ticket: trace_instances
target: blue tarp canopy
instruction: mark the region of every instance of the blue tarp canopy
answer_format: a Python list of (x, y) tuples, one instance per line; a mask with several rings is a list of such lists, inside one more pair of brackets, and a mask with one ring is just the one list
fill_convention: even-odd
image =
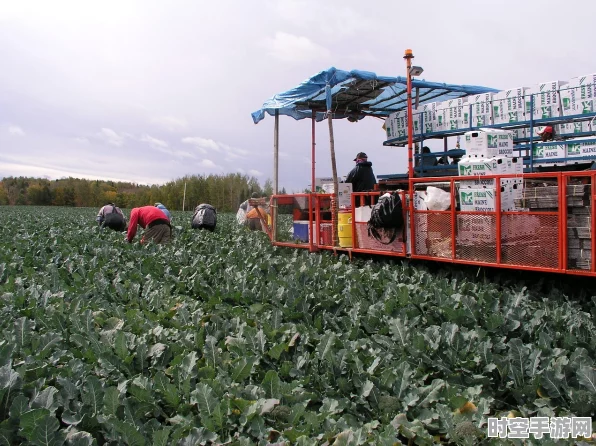
[[(309, 78), (293, 89), (277, 94), (263, 104), (262, 108), (252, 113), (252, 117), (255, 124), (264, 119), (266, 113), (274, 115), (277, 109), (280, 115), (290, 116), (297, 120), (311, 117), (314, 110), (317, 122), (325, 119), (327, 110), (332, 110), (334, 119), (347, 118), (351, 120), (358, 120), (368, 116), (387, 117), (390, 113), (407, 108), (406, 77), (395, 77), (379, 76), (371, 72), (357, 70), (345, 71), (332, 67)], [(467, 85), (455, 85), (414, 79), (412, 83), (412, 91), (414, 107), (430, 102), (441, 101), (476, 94), (499, 91), (491, 88)]]

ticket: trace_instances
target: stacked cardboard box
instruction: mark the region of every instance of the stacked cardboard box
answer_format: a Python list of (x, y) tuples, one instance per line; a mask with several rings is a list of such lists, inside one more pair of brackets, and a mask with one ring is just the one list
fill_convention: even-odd
[(566, 148), (564, 143), (560, 143), (556, 144), (550, 144), (546, 146), (534, 146), (533, 150), (534, 166), (546, 166), (555, 167), (565, 165)]
[(568, 212), (567, 229), (567, 246), (568, 268), (577, 269), (590, 270), (592, 263), (592, 238), (591, 227), (592, 229), (590, 198), (591, 198), (591, 184), (574, 184), (567, 187)]
[[(564, 87), (568, 83), (561, 81), (552, 81), (550, 82), (545, 82), (529, 88), (526, 92), (526, 110), (528, 121), (530, 117), (537, 120), (561, 116), (561, 102), (559, 92), (560, 88)], [(534, 106), (533, 110), (530, 110), (531, 99), (533, 96)]]
[(526, 86), (517, 88), (506, 90), (493, 94), (493, 118), (495, 124), (508, 124), (525, 123), (529, 118), (526, 114), (526, 107), (525, 96), (528, 89)]
[(466, 154), (468, 157), (473, 156), (481, 158), (491, 158), (500, 156), (507, 157), (513, 157), (513, 133), (507, 130), (489, 129), (483, 129), (476, 131), (469, 131), (464, 134)]
[[(392, 113), (385, 119), (385, 125), (387, 140), (396, 138), (403, 139), (407, 138), (408, 130), (408, 118), (407, 109)], [(416, 135), (420, 135), (422, 131), (421, 126), (421, 122), (422, 110), (413, 110), (412, 116), (414, 133)]]
[(444, 101), (437, 104), (437, 115), (438, 119), (442, 116), (442, 121), (444, 124), (442, 130), (446, 131), (450, 131), (462, 129), (470, 129), (470, 124), (469, 107), (467, 102), (467, 98), (458, 98), (452, 100)]
[(562, 112), (563, 116), (571, 116), (589, 113), (596, 111), (596, 73), (587, 75), (575, 77), (570, 80), (569, 83), (562, 88), (560, 93), (562, 105)]
[(471, 122), (473, 127), (480, 127), (493, 124), (493, 104), (492, 106), (493, 93), (487, 93), (468, 97), (468, 102), (471, 106)]
[(596, 137), (591, 138), (587, 137), (585, 138), (575, 138), (566, 142), (565, 144), (566, 148), (566, 153), (567, 159), (566, 164), (571, 165), (590, 162), (589, 160), (577, 160), (573, 158), (592, 156), (596, 158)]

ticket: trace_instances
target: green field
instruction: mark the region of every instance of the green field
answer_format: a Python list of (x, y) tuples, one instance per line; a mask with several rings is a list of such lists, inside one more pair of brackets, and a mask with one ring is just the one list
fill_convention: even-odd
[(124, 235), (95, 227), (96, 209), (0, 207), (0, 444), (69, 445), (115, 444), (142, 445), (257, 444), (302, 445), (487, 444), (523, 444), (486, 438), (487, 416), (593, 416), (596, 410), (596, 298), (571, 299), (552, 287), (547, 294), (517, 285), (493, 284), (470, 273), (429, 272), (426, 266), (381, 260), (374, 262), (272, 247), (265, 235), (238, 228), (233, 215), (220, 215), (216, 233), (190, 230), (190, 213), (174, 213), (175, 239), (170, 246), (157, 246), (124, 243)]

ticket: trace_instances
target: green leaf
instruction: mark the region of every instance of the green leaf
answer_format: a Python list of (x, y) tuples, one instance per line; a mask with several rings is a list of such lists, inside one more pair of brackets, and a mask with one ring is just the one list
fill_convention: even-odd
[(442, 390), (444, 385), (444, 381), (440, 379), (434, 379), (430, 386), (421, 389), (421, 395), (423, 395), (423, 399), (420, 401), (419, 405), (422, 407), (428, 407), (432, 403), (437, 402), (439, 399), (441, 390)]
[(16, 345), (19, 350), (23, 350), (25, 348), (30, 346), (31, 334), (34, 330), (35, 326), (34, 322), (25, 317), (21, 317), (14, 322), (14, 330)]
[(220, 350), (217, 345), (217, 339), (211, 335), (207, 335), (205, 342), (204, 351), (204, 356), (206, 360), (207, 364), (213, 367), (216, 367), (219, 361), (220, 354)]
[(265, 391), (265, 393), (268, 398), (281, 398), (280, 389), (280, 379), (276, 371), (270, 369), (266, 374), (263, 380), (261, 385)]
[(335, 333), (331, 332), (332, 331), (327, 331), (321, 338), (316, 348), (320, 360), (326, 360), (332, 362), (333, 358), (333, 347), (336, 337)]
[(20, 385), (20, 378), (19, 374), (12, 369), (9, 364), (0, 368), (0, 390), (18, 388)]
[(234, 368), (231, 376), (233, 381), (237, 382), (241, 382), (250, 376), (253, 366), (256, 361), (256, 357), (243, 357), (238, 360)]
[(206, 384), (203, 383), (198, 385), (196, 389), (191, 393), (191, 404), (197, 404), (199, 410), (202, 414), (211, 415), (215, 409), (218, 404), (218, 400), (214, 397), (212, 389)]
[(167, 446), (168, 444), (168, 440), (172, 427), (167, 427), (161, 430), (153, 432), (153, 446)]
[(46, 417), (50, 414), (49, 410), (45, 409), (34, 409), (29, 411), (22, 414), (19, 421), (20, 433), (23, 436), (28, 439), (30, 439), (36, 426)]
[(57, 432), (60, 426), (59, 421), (54, 417), (49, 415), (39, 420), (33, 431), (31, 438), (32, 443), (39, 446), (59, 446), (64, 444), (65, 438), (65, 432)]
[(122, 440), (129, 446), (145, 446), (145, 439), (142, 434), (138, 432), (138, 430), (136, 426), (130, 423), (123, 421), (111, 418), (109, 422), (120, 435)]
[(9, 413), (11, 418), (18, 419), (21, 415), (29, 410), (29, 399), (22, 394), (16, 396), (11, 405)]
[(578, 372), (577, 371), (578, 382), (596, 395), (596, 370), (592, 367), (585, 366), (580, 368)]
[(58, 404), (54, 402), (54, 396), (59, 392), (54, 386), (50, 386), (42, 391), (36, 394), (31, 402), (31, 408), (45, 408), (53, 412), (58, 406)]
[(410, 344), (410, 334), (407, 325), (408, 321), (406, 317), (405, 321), (400, 318), (389, 319), (389, 329), (393, 335), (393, 337), (397, 342), (398, 345), (403, 349), (407, 349)]
[(103, 391), (101, 383), (98, 378), (92, 375), (92, 376), (87, 377), (85, 384), (83, 386), (83, 392), (81, 396), (82, 400), (84, 404), (90, 406), (91, 410), (91, 415), (95, 416), (98, 414), (103, 403)]
[(407, 390), (409, 389), (410, 385), (410, 378), (413, 373), (408, 363), (404, 361), (397, 366), (395, 371), (396, 377), (393, 387), (395, 390), (395, 396), (399, 398), (399, 399), (403, 399)]
[(514, 380), (516, 386), (520, 387), (524, 385), (524, 374), (525, 376), (524, 367), (528, 354), (528, 349), (525, 347), (520, 339), (514, 338), (509, 341), (508, 346), (509, 347), (508, 358), (510, 365), (510, 370), (511, 376)]
[(126, 334), (119, 330), (115, 337), (114, 342), (114, 350), (117, 356), (122, 360), (126, 360), (129, 356), (129, 350), (128, 348)]
[(120, 393), (117, 388), (112, 386), (105, 389), (104, 393), (103, 404), (103, 413), (108, 416), (113, 415), (111, 416), (116, 416), (117, 409), (120, 405), (119, 396), (120, 398)]

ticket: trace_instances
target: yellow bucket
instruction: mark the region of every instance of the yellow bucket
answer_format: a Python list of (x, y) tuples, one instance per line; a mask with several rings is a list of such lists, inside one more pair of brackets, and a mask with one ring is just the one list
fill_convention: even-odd
[(352, 247), (352, 238), (351, 236), (349, 237), (339, 237), (339, 243), (340, 247), (344, 247), (348, 248)]
[(344, 212), (340, 211), (338, 214), (338, 221), (339, 225), (346, 224), (351, 224), (351, 216), (352, 216), (351, 212)]
[(343, 237), (352, 237), (352, 226), (351, 222), (348, 224), (338, 224), (338, 235), (340, 238)]

